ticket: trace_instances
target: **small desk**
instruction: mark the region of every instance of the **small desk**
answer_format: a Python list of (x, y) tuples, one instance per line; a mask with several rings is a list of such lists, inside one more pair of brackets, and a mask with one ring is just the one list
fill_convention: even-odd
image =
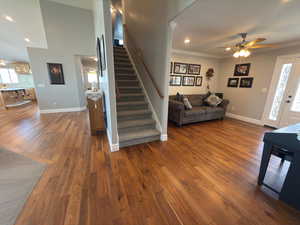
[(297, 134), (300, 130), (300, 123), (294, 125), (283, 128), (270, 132), (265, 133), (263, 141), (264, 141), (264, 146), (262, 158), (258, 180), (258, 185), (262, 185), (270, 159), (272, 152), (273, 147), (275, 147), (283, 149), (292, 155), (291, 163), (285, 180), (282, 189), (279, 194), (279, 199), (294, 207), (300, 211), (300, 142), (297, 138)]

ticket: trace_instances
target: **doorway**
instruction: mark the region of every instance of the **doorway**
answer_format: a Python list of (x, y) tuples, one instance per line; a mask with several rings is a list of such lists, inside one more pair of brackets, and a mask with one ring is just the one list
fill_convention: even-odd
[(270, 90), (265, 108), (264, 119), (264, 124), (272, 127), (279, 128), (291, 125), (300, 122), (300, 58), (296, 56), (291, 57), (278, 57), (275, 67), (272, 81)]

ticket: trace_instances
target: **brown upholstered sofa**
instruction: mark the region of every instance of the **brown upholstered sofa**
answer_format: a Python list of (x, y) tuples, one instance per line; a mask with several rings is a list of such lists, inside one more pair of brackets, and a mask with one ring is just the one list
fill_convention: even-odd
[[(225, 117), (226, 109), (229, 103), (229, 100), (223, 100), (221, 104), (216, 107), (209, 106), (204, 100), (208, 96), (205, 94), (198, 95), (185, 95), (189, 100), (192, 106), (192, 110), (186, 110), (183, 102), (177, 100), (177, 96), (169, 96), (169, 120), (175, 122), (179, 126), (186, 124), (203, 121), (218, 119), (222, 119)], [(223, 99), (223, 93), (216, 93), (217, 96)]]

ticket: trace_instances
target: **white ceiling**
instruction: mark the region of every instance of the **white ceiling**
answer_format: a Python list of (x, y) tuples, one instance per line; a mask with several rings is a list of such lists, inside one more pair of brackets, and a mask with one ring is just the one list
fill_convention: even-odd
[(52, 1), (63, 4), (68, 5), (75, 7), (79, 7), (80, 8), (92, 10), (93, 8), (93, 0), (50, 0)]
[[(28, 0), (24, 1), (16, 0), (0, 0), (0, 44), (0, 59), (3, 59), (11, 61), (28, 61), (28, 57), (26, 47), (47, 48), (47, 43), (43, 23), (40, 9), (39, 0)], [(10, 16), (16, 21), (10, 22), (4, 19), (6, 15)], [(25, 42), (24, 38), (28, 38), (32, 41), (29, 43)]]
[[(199, 0), (174, 20), (177, 24), (174, 34), (173, 48), (181, 50), (203, 53), (221, 57), (228, 56), (229, 53), (225, 53), (224, 50), (217, 47), (226, 46), (231, 46), (242, 40), (237, 34), (243, 32), (249, 32), (247, 40), (252, 40), (259, 37), (265, 37), (267, 40), (261, 44), (278, 44), (283, 48), (300, 42), (300, 0), (253, 0), (249, 1), (243, 0)], [(192, 42), (187, 45), (184, 44), (184, 38), (189, 38)]]

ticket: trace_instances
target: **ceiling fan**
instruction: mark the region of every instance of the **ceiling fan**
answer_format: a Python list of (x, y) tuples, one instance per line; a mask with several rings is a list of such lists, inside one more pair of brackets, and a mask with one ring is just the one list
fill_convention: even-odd
[(251, 52), (250, 53), (249, 49), (271, 48), (277, 47), (276, 45), (270, 44), (257, 44), (266, 40), (266, 38), (258, 38), (252, 41), (246, 41), (247, 33), (240, 33), (239, 36), (241, 36), (242, 40), (242, 41), (233, 46), (222, 47), (225, 48), (225, 51), (230, 51), (234, 52), (233, 56), (236, 58), (242, 57), (246, 57), (250, 56)]

